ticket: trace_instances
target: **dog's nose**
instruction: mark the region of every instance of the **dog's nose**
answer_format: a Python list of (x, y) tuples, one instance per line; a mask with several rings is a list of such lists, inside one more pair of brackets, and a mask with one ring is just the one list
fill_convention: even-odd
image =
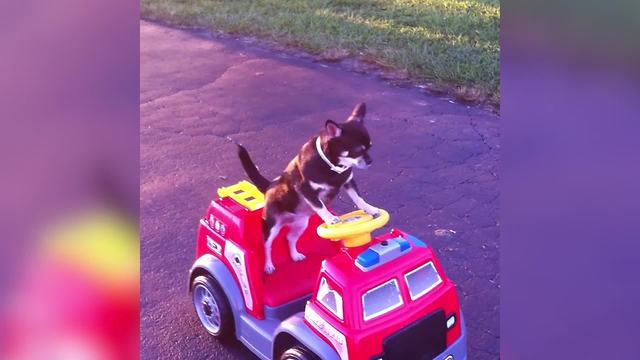
[(371, 165), (372, 161), (372, 159), (368, 156), (367, 156), (364, 158), (366, 165)]

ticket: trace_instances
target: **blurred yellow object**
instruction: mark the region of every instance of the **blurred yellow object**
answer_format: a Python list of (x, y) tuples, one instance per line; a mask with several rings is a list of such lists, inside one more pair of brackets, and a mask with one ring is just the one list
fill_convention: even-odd
[(139, 250), (138, 229), (125, 217), (113, 211), (105, 210), (93, 211), (66, 223), (59, 224), (45, 234), (46, 243), (44, 249), (44, 255), (53, 257), (57, 261), (61, 261), (78, 268), (80, 272), (85, 272), (102, 283), (111, 287), (120, 287), (129, 285), (133, 282), (137, 283), (139, 278)]
[(220, 197), (228, 196), (249, 210), (253, 211), (264, 206), (264, 194), (258, 190), (256, 186), (245, 180), (243, 180), (233, 185), (219, 188), (217, 192)]

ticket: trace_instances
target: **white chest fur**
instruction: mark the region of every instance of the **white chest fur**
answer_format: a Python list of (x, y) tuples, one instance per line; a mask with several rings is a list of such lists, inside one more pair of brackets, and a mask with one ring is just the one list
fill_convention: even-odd
[(324, 201), (327, 194), (329, 192), (334, 189), (330, 185), (322, 183), (318, 183), (311, 181), (309, 181), (311, 188), (319, 192), (319, 198)]

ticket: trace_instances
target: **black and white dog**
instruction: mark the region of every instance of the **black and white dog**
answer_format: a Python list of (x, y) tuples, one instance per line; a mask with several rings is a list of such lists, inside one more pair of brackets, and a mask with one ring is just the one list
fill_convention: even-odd
[(362, 103), (355, 107), (349, 118), (344, 123), (337, 123), (328, 119), (323, 130), (304, 144), (298, 154), (287, 166), (282, 174), (271, 182), (261, 175), (244, 147), (238, 144), (238, 153), (243, 167), (251, 181), (265, 194), (265, 205), (263, 213), (263, 234), (265, 241), (265, 272), (269, 274), (275, 270), (270, 251), (274, 240), (284, 225), (290, 226), (287, 236), (290, 256), (295, 261), (301, 261), (306, 257), (297, 251), (296, 243), (307, 226), (309, 218), (315, 211), (326, 224), (334, 224), (339, 222), (339, 218), (331, 213), (327, 208), (342, 186), (357, 207), (372, 215), (377, 216), (381, 210), (362, 200), (353, 177), (352, 167), (366, 169), (372, 162), (368, 152), (372, 144), (364, 122), (366, 105)]

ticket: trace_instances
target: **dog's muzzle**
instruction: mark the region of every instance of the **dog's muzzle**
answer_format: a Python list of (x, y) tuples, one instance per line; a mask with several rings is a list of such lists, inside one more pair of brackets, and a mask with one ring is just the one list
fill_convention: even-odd
[(364, 160), (367, 166), (370, 166), (371, 165), (372, 161), (371, 157), (367, 154), (366, 153), (363, 157)]

